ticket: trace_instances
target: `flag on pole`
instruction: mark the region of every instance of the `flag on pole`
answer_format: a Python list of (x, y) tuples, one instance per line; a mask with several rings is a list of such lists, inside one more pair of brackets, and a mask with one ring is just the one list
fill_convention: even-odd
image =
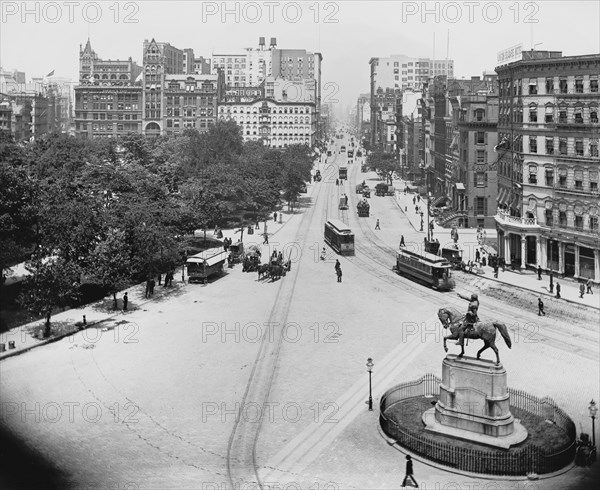
[(46, 77), (50, 77), (54, 75), (55, 71), (56, 70), (52, 70), (51, 72), (46, 75)]

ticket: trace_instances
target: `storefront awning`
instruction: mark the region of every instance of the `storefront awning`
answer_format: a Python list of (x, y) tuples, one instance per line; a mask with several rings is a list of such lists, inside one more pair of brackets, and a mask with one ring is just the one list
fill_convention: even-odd
[(460, 191), (464, 191), (465, 189), (465, 187), (463, 183), (456, 183), (455, 185), (457, 190)]

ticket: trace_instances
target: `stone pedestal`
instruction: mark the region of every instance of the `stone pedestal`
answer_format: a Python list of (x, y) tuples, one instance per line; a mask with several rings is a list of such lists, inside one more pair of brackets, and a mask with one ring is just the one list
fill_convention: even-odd
[(435, 407), (425, 412), (422, 418), (427, 430), (462, 439), (507, 449), (511, 446), (519, 443), (526, 439), (527, 431), (510, 412), (506, 369), (501, 365), (496, 365), (492, 361), (480, 360), (468, 357), (458, 358), (454, 355), (449, 355), (443, 360), (442, 373), (442, 382), (440, 386), (440, 397)]

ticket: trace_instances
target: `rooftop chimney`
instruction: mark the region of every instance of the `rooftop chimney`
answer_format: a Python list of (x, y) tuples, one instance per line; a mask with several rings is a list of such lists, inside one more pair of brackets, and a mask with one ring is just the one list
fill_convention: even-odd
[(259, 37), (259, 47), (264, 48), (265, 44), (265, 37)]
[(272, 37), (270, 41), (270, 47), (272, 48), (276, 48), (277, 44), (276, 42), (276, 38)]

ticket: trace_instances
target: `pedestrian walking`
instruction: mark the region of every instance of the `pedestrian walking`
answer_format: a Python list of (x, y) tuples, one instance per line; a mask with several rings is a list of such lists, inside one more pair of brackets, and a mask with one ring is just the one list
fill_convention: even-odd
[(156, 283), (154, 279), (151, 279), (150, 282), (150, 296), (153, 296), (154, 291)]
[(589, 294), (593, 294), (593, 290), (592, 289), (593, 283), (591, 278), (590, 277), (586, 283), (586, 288), (587, 286), (586, 293)]
[(538, 265), (537, 269), (538, 279), (538, 280), (542, 280), (542, 270), (541, 265)]
[(497, 263), (494, 266), (494, 278), (498, 278), (499, 267)]
[(417, 202), (420, 202), (420, 195), (417, 195)]
[(123, 311), (127, 311), (128, 303), (128, 294), (126, 291), (123, 297)]
[(413, 205), (417, 204), (416, 203), (416, 199), (417, 198), (413, 197)]
[(559, 283), (557, 281), (556, 286), (556, 298), (560, 299), (561, 297), (560, 292), (561, 288)]
[(341, 265), (338, 259), (336, 259), (335, 268), (336, 274), (338, 270), (339, 269), (341, 268)]
[(550, 271), (549, 276), (549, 291), (552, 295), (554, 288), (553, 277), (553, 273), (554, 272)]
[(337, 278), (337, 282), (340, 283), (342, 282), (342, 273), (341, 266), (336, 269)]
[(274, 216), (273, 214), (274, 218), (275, 223), (277, 220), (277, 212), (274, 212)]
[(162, 277), (161, 273), (159, 273), (157, 279), (158, 279), (158, 283), (159, 287), (161, 285)]
[(339, 179), (336, 179), (336, 186), (339, 186)]
[(380, 230), (380, 226), (379, 219), (377, 219), (376, 223), (375, 230)]
[(580, 299), (583, 299), (585, 292), (585, 286), (582, 282), (579, 287)]
[(478, 262), (479, 262), (481, 257), (479, 249), (476, 249), (475, 254), (475, 261)]
[(546, 315), (544, 309), (544, 304), (540, 297), (539, 299), (538, 297), (538, 316), (544, 315), (544, 316)]
[(145, 298), (148, 298), (150, 295), (150, 279), (148, 279), (146, 283)]
[(404, 237), (405, 236), (401, 235), (400, 244), (400, 248), (406, 247), (405, 246), (405, 242)]
[(413, 468), (413, 464), (412, 459), (410, 455), (406, 455), (406, 467), (405, 474), (406, 472), (404, 479), (402, 483), (402, 488), (406, 487), (407, 483), (410, 481), (412, 487), (413, 485), (417, 488), (418, 488), (418, 484), (415, 479), (414, 477)]
[(267, 244), (269, 243), (268, 240), (268, 233), (264, 233), (264, 236), (263, 234), (264, 239), (263, 244)]

